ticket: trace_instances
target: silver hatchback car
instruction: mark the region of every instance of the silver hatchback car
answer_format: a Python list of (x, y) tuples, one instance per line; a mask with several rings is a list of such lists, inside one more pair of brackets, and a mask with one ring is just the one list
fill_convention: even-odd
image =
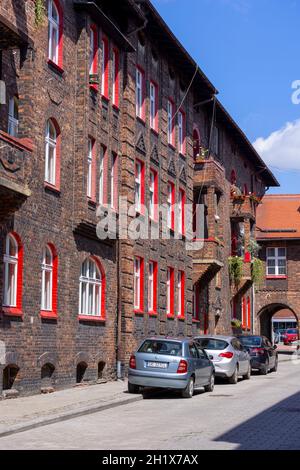
[(234, 384), (238, 383), (238, 377), (241, 376), (245, 379), (250, 379), (251, 375), (251, 370), (250, 357), (248, 351), (236, 337), (231, 336), (207, 335), (194, 337), (194, 339), (198, 346), (206, 351), (213, 363), (215, 368), (215, 375), (221, 377), (228, 379), (229, 383)]
[(129, 365), (128, 378), (128, 389), (129, 393), (136, 393), (143, 387), (174, 389), (181, 390), (183, 398), (192, 398), (195, 389), (204, 387), (205, 391), (213, 391), (215, 378), (214, 367), (206, 352), (196, 346), (196, 343), (190, 339), (180, 339), (161, 337), (152, 337), (143, 341), (136, 353), (131, 356)]

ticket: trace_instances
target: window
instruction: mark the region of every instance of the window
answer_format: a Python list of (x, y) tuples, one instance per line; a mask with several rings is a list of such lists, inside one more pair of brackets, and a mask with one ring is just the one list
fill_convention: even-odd
[(178, 215), (179, 215), (178, 219), (179, 231), (182, 235), (183, 234), (185, 233), (185, 191), (181, 189), (180, 188), (179, 192)]
[(242, 328), (245, 329), (246, 329), (247, 325), (247, 308), (246, 299), (244, 296), (242, 299)]
[(108, 57), (109, 59), (108, 50), (108, 42), (107, 38), (102, 38), (102, 73), (101, 88), (101, 92), (102, 96), (108, 98), (109, 92), (109, 83), (108, 85), (109, 79), (109, 64)]
[(152, 130), (158, 131), (158, 89), (157, 85), (153, 82), (151, 80), (150, 85), (150, 126)]
[(5, 312), (15, 314), (21, 313), (22, 291), (23, 248), (22, 247), (21, 241), (18, 235), (10, 233), (6, 238), (4, 256), (4, 291), (3, 306), (10, 309)]
[(167, 270), (167, 316), (174, 316), (174, 268), (168, 267)]
[(15, 96), (9, 99), (8, 125), (8, 132), (11, 136), (16, 137), (18, 136), (18, 123), (19, 125), (18, 116), (18, 98)]
[(79, 312), (79, 318), (84, 319), (94, 318), (103, 319), (105, 318), (105, 279), (104, 272), (99, 261), (94, 258), (87, 258), (82, 264), (81, 268), (80, 281), (79, 304), (80, 307)]
[(178, 309), (177, 314), (178, 312), (178, 317), (184, 318), (185, 314), (185, 275), (183, 271), (178, 271), (178, 282), (177, 286), (178, 294)]
[(144, 165), (141, 161), (137, 160), (135, 164), (135, 207), (137, 212), (142, 213), (143, 213), (144, 199)]
[[(96, 83), (95, 83), (98, 79), (98, 31), (96, 26), (91, 24), (90, 29), (90, 47), (89, 68), (90, 80), (90, 84), (93, 88), (98, 89), (98, 87)], [(96, 80), (90, 75), (96, 75)]]
[(53, 122), (55, 120), (49, 119), (46, 126), (46, 135), (45, 142), (46, 140), (45, 159), (45, 181), (51, 185), (59, 188), (59, 137), (58, 126)]
[(153, 220), (157, 221), (158, 217), (158, 206), (157, 208), (158, 202), (158, 176), (156, 171), (154, 170), (150, 170), (149, 192), (150, 193), (149, 200), (149, 217)]
[(172, 230), (174, 230), (175, 224), (175, 216), (174, 212), (175, 198), (175, 187), (173, 183), (169, 182), (167, 188), (167, 226)]
[(179, 152), (183, 155), (184, 155), (186, 151), (185, 142), (186, 138), (185, 133), (185, 114), (181, 111), (179, 111), (178, 114), (178, 138)]
[(200, 143), (201, 143), (200, 139), (200, 135), (199, 131), (195, 128), (193, 132), (193, 155), (194, 159), (195, 159), (200, 156)]
[(172, 101), (168, 100), (167, 104), (168, 132), (168, 144), (174, 146), (174, 106)]
[(87, 197), (91, 199), (95, 199), (95, 172), (94, 145), (94, 141), (91, 137), (88, 140), (88, 149), (87, 170)]
[(144, 264), (143, 259), (139, 257), (135, 257), (134, 260), (134, 310), (138, 312), (142, 312), (144, 307), (143, 304), (143, 295), (144, 277), (143, 268)]
[(49, 0), (48, 7), (48, 59), (55, 64), (62, 67), (62, 44), (63, 33), (62, 21), (63, 23), (62, 10), (58, 0)]
[(41, 317), (48, 317), (57, 316), (57, 271), (58, 265), (56, 251), (52, 245), (48, 244), (43, 250), (42, 261), (42, 280), (41, 303)]
[(136, 68), (136, 116), (144, 120), (145, 119), (144, 110), (144, 101), (145, 97), (144, 88), (144, 73), (140, 68)]
[(248, 295), (247, 302), (247, 327), (249, 331), (251, 328), (251, 301), (249, 296)]
[(102, 144), (100, 150), (100, 159), (99, 180), (99, 203), (102, 204), (106, 204), (107, 200), (107, 187), (106, 183), (107, 167), (107, 155), (106, 146), (105, 148)]
[(118, 206), (118, 159), (117, 154), (113, 153), (112, 152), (111, 171), (111, 207), (116, 210), (117, 210)]
[(116, 48), (113, 51), (113, 66), (112, 64), (113, 70), (113, 105), (117, 107), (119, 107), (119, 52)]
[(151, 261), (149, 263), (148, 290), (148, 309), (149, 313), (153, 313), (151, 314), (157, 313), (157, 262)]
[(286, 263), (286, 248), (267, 248), (267, 276), (279, 276), (277, 277), (284, 276), (284, 278), (287, 274)]

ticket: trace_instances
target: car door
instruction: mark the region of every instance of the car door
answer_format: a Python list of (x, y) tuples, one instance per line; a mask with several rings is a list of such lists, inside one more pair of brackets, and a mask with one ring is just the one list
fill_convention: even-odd
[(201, 363), (201, 373), (200, 371), (201, 377), (202, 385), (207, 385), (205, 384), (209, 383), (212, 371), (212, 364), (205, 350), (201, 349), (198, 346), (198, 352)]
[(201, 383), (201, 359), (200, 361), (198, 350), (196, 346), (192, 341), (190, 344), (189, 342), (189, 360), (192, 366), (192, 369), (195, 375), (195, 385), (196, 387), (200, 385)]
[(276, 357), (276, 353), (274, 348), (269, 340), (265, 337), (263, 337), (263, 346), (266, 350), (269, 358), (269, 362), (270, 368), (273, 368), (275, 365)]
[(237, 360), (239, 365), (239, 373), (242, 375), (247, 373), (249, 365), (249, 360), (247, 351), (244, 348), (240, 341), (236, 338), (234, 338), (231, 343), (234, 349), (237, 356)]

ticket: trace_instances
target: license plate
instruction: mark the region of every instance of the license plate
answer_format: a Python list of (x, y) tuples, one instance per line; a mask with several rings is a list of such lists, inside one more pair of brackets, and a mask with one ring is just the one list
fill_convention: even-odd
[(146, 363), (147, 367), (153, 368), (166, 369), (168, 364), (167, 363), (153, 362), (148, 362)]

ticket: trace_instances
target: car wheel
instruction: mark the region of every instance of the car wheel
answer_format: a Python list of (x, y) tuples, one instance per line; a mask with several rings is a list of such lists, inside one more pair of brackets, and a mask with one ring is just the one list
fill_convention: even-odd
[(277, 372), (278, 368), (278, 356), (275, 361), (275, 365), (274, 366), (271, 370), (271, 372)]
[(140, 387), (137, 385), (133, 384), (129, 382), (128, 383), (128, 392), (132, 394), (136, 394), (139, 393)]
[(267, 375), (269, 370), (269, 363), (268, 361), (261, 367), (260, 371), (260, 375)]
[(182, 392), (182, 397), (185, 398), (191, 398), (193, 397), (194, 389), (194, 379), (191, 377), (188, 382), (188, 383), (186, 387)]
[(216, 374), (212, 373), (210, 379), (210, 383), (204, 387), (205, 392), (213, 392), (215, 383), (215, 375)]
[(228, 378), (228, 382), (231, 384), (237, 384), (238, 382), (238, 368), (237, 366), (232, 376)]
[(249, 363), (249, 367), (247, 373), (248, 374), (243, 375), (243, 379), (245, 380), (249, 380), (251, 377), (251, 367)]

